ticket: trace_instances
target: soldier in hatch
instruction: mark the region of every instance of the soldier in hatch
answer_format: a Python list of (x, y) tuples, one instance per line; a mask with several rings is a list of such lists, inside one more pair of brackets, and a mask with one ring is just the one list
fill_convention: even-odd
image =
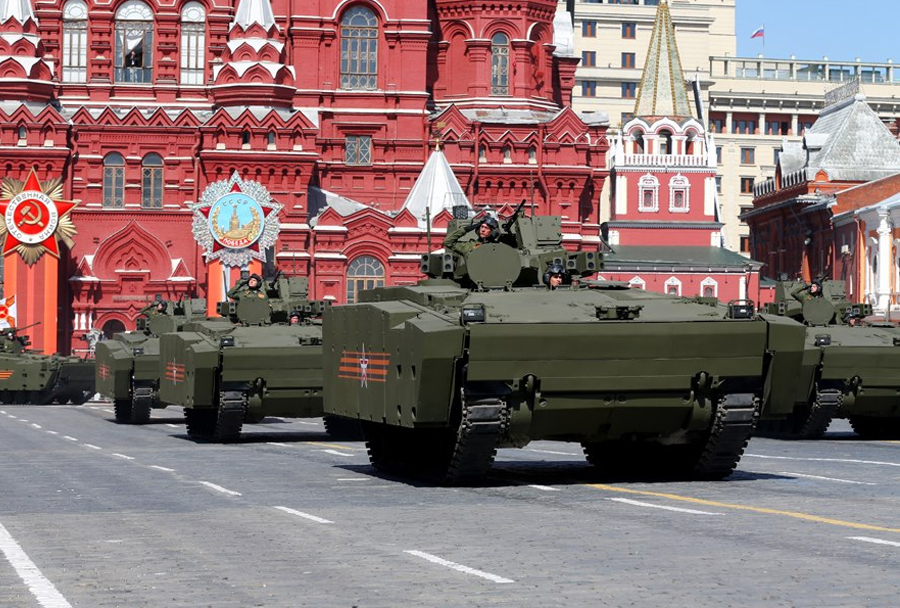
[(547, 271), (544, 276), (544, 282), (550, 290), (555, 290), (567, 283), (568, 274), (563, 265), (557, 262), (555, 262), (550, 264)]
[(300, 312), (296, 310), (293, 310), (290, 315), (289, 320), (289, 325), (297, 325), (301, 324), (302, 316)]
[[(448, 234), (443, 243), (444, 249), (466, 256), (475, 249), (484, 244), (500, 242), (500, 229), (498, 220), (491, 216), (487, 216), (479, 222), (463, 226), (460, 226)], [(465, 235), (473, 230), (477, 231), (477, 239), (473, 240), (461, 240)]]
[(818, 280), (815, 280), (808, 285), (802, 284), (791, 291), (791, 296), (795, 299), (802, 303), (806, 302), (813, 299), (823, 297), (822, 283)]
[(254, 296), (262, 298), (266, 296), (262, 288), (262, 278), (256, 273), (250, 275), (247, 279), (242, 279), (232, 288), (225, 294), (229, 298), (236, 299), (240, 297), (248, 296), (252, 297)]

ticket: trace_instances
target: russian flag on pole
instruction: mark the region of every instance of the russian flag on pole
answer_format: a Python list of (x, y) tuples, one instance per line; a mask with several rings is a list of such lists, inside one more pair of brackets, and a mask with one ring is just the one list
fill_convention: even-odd
[(757, 28), (753, 33), (752, 32), (751, 39), (762, 37), (764, 38), (764, 26)]

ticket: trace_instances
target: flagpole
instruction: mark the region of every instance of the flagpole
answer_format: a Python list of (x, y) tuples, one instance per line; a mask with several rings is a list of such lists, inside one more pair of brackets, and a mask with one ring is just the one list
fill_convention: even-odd
[(762, 37), (763, 47), (763, 55), (765, 58), (765, 38), (766, 40), (765, 31), (765, 25), (763, 22), (763, 33)]

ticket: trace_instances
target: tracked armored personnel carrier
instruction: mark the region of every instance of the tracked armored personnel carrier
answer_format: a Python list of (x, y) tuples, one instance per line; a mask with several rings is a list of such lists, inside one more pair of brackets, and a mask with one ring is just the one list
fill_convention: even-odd
[[(322, 330), (319, 318), (325, 303), (308, 301), (308, 283), (306, 278), (291, 277), (265, 281), (260, 290), (246, 290), (234, 295), (235, 301), (219, 303), (219, 313), (232, 319), (233, 324), (204, 321), (186, 323), (181, 332), (162, 335), (160, 342), (160, 399), (170, 403), (178, 403), (184, 407), (188, 435), (194, 438), (229, 443), (239, 438), (243, 424), (258, 422), (266, 416), (301, 418), (322, 416)], [(299, 324), (289, 325), (290, 311), (300, 311), (302, 319)]]
[(94, 361), (73, 356), (47, 355), (28, 350), (31, 343), (28, 336), (20, 333), (31, 326), (19, 329), (11, 328), (0, 331), (0, 402), (7, 404), (13, 403), (41, 405), (56, 403), (66, 403), (83, 404), (94, 392)]
[(773, 395), (773, 399), (791, 404), (787, 415), (774, 420), (764, 420), (760, 433), (788, 438), (805, 439), (821, 438), (834, 418), (848, 418), (856, 433), (865, 438), (900, 438), (900, 333), (891, 324), (856, 326), (854, 321), (872, 314), (869, 304), (853, 304), (847, 300), (843, 283), (836, 281), (822, 281), (814, 290), (821, 290), (821, 295), (812, 295), (803, 283), (780, 281), (776, 286), (776, 301), (767, 307), (770, 313), (794, 319), (806, 325), (805, 347), (802, 366), (793, 390), (786, 393)]
[(552, 264), (563, 264), (571, 278), (590, 276), (600, 269), (597, 253), (569, 253), (561, 247), (560, 218), (514, 216), (500, 237), (516, 246), (493, 242), (471, 247), (467, 257), (446, 252), (423, 257), (422, 270), (428, 277), (414, 286), (383, 287), (361, 292), (359, 303), (332, 307), (325, 312), (325, 412), (361, 421), (374, 467), (454, 483), (476, 482), (488, 473), (498, 447), (523, 447), (532, 440), (549, 439), (581, 443), (590, 462), (614, 474), (647, 472), (702, 479), (726, 478), (735, 467), (756, 424), (767, 388), (792, 383), (802, 352), (803, 327), (785, 318), (762, 318), (750, 302), (734, 302), (728, 306), (630, 289), (624, 284), (587, 281), (550, 290), (541, 274)]
[[(165, 408), (168, 404), (159, 399), (159, 336), (165, 333), (174, 332), (189, 321), (206, 318), (206, 299), (192, 299), (177, 301), (166, 301), (157, 299), (140, 312), (136, 331), (116, 333), (112, 339), (98, 342), (95, 349), (96, 371), (96, 390), (103, 396), (114, 401), (115, 418), (117, 422), (131, 424), (146, 424), (150, 419), (151, 410)], [(228, 319), (219, 319), (224, 323), (228, 323)]]

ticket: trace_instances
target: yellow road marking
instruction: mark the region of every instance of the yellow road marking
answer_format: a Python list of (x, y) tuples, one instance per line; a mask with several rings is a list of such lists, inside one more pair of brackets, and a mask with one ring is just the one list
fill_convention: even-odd
[(827, 518), (800, 512), (789, 511), (714, 501), (666, 493), (637, 490), (612, 486), (604, 484), (586, 484), (590, 487), (597, 489), (616, 492), (659, 497), (702, 505), (748, 511), (765, 514), (786, 516), (809, 521), (857, 529), (885, 532), (900, 533), (900, 528), (891, 528)]
[(888, 440), (889, 441), (885, 441), (885, 443), (898, 444), (900, 444), (900, 441)]
[(321, 446), (325, 447), (334, 448), (353, 451), (355, 449), (340, 445), (327, 443), (317, 442), (304, 442), (310, 445)]

